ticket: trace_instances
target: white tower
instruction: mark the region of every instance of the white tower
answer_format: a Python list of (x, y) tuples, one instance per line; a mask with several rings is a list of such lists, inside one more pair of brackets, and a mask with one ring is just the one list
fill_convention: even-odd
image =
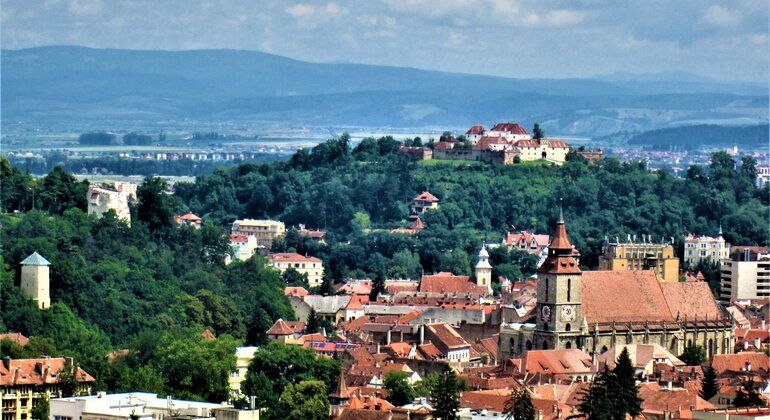
[(477, 264), (476, 263), (475, 276), (477, 285), (486, 287), (488, 294), (492, 295), (491, 281), (492, 271), (492, 267), (488, 260), (489, 255), (486, 249), (483, 246), (479, 253), (479, 260)]
[(35, 301), (40, 309), (48, 309), (50, 306), (50, 300), (49, 285), (50, 281), (49, 274), (49, 268), (50, 262), (36, 252), (34, 253), (21, 262), (21, 293)]

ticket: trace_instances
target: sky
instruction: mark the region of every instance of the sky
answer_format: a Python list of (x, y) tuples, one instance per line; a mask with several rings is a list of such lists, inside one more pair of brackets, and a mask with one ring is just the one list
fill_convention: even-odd
[(180, 0), (0, 0), (0, 44), (4, 50), (49, 45), (77, 45), (101, 48), (149, 49), (157, 50), (226, 49), (257, 50), (314, 62), (344, 62), (414, 67), (426, 69), (526, 78), (555, 78), (588, 77), (619, 72), (640, 73), (685, 72), (722, 80), (768, 82), (768, 4), (766, 0), (711, 1), (707, 0), (396, 0), (270, 1), (235, 0), (209, 1)]

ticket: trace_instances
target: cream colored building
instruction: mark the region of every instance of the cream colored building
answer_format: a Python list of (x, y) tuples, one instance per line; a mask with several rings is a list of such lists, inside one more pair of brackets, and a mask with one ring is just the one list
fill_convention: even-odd
[(236, 348), (236, 368), (230, 373), (229, 380), (230, 391), (235, 395), (240, 395), (241, 391), (241, 385), (245, 380), (249, 365), (259, 347), (253, 347), (240, 347)]
[(292, 267), (301, 274), (307, 274), (308, 284), (311, 287), (316, 287), (322, 285), (324, 270), (322, 260), (314, 257), (308, 257), (295, 253), (277, 253), (268, 255), (268, 265), (282, 273)]
[(721, 300), (726, 302), (735, 301), (741, 301), (770, 298), (770, 249), (761, 247), (745, 247), (737, 246), (732, 249), (730, 257), (721, 261)]
[(718, 237), (698, 236), (691, 234), (685, 237), (684, 246), (684, 261), (692, 268), (698, 265), (701, 261), (717, 263), (724, 259), (729, 258), (730, 250), (730, 244), (726, 242), (722, 235), (722, 230), (720, 226)]
[(630, 239), (627, 243), (622, 243), (618, 241), (605, 244), (603, 253), (599, 260), (599, 270), (619, 271), (632, 270), (646, 270), (651, 269), (655, 271), (661, 281), (668, 282), (677, 282), (679, 278), (679, 259), (675, 257), (673, 245), (669, 244), (659, 244), (648, 242), (635, 242)]
[(479, 253), (479, 259), (475, 268), (475, 279), (478, 286), (486, 287), (489, 296), (493, 293), (491, 285), (492, 275), (492, 267), (488, 259), (490, 254), (483, 246)]
[(100, 186), (96, 185), (90, 186), (87, 193), (88, 209), (88, 214), (94, 214), (100, 217), (110, 210), (114, 211), (117, 218), (126, 221), (130, 226), (131, 220), (128, 203), (130, 192), (121, 191), (105, 184)]
[(21, 280), (20, 287), (22, 294), (32, 299), (37, 305), (39, 309), (48, 309), (50, 306), (50, 274), (49, 269), (50, 263), (35, 251), (34, 253), (21, 262)]
[(257, 241), (257, 245), (259, 249), (269, 250), (274, 239), (285, 234), (285, 226), (283, 222), (271, 220), (240, 219), (232, 223), (231, 234), (238, 235), (254, 236)]

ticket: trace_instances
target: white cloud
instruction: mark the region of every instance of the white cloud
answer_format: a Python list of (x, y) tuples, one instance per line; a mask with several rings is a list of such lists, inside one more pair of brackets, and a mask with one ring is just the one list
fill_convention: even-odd
[(94, 15), (100, 13), (103, 9), (103, 4), (101, 0), (70, 0), (69, 5), (69, 11), (76, 15), (80, 16), (89, 15)]
[(554, 27), (560, 27), (577, 25), (583, 21), (586, 15), (586, 13), (582, 11), (569, 10), (565, 9), (555, 10), (546, 13), (543, 23), (545, 26)]
[(341, 6), (333, 2), (329, 2), (324, 5), (316, 6), (306, 3), (302, 3), (296, 4), (285, 9), (286, 13), (293, 17), (301, 27), (314, 28), (321, 24), (346, 16), (350, 11), (346, 8)]
[(716, 5), (712, 5), (705, 10), (698, 23), (709, 26), (718, 26), (723, 27), (736, 25), (742, 21), (742, 14), (736, 10), (732, 10)]

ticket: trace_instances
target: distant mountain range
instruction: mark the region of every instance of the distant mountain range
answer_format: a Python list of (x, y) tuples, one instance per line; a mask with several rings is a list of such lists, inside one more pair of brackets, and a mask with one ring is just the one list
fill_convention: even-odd
[(2, 120), (49, 124), (104, 124), (106, 128), (139, 123), (232, 122), (294, 126), (351, 125), (369, 127), (435, 127), (460, 128), (477, 123), (488, 124), (506, 120), (519, 121), (529, 126), (538, 121), (548, 134), (600, 135), (621, 131), (638, 131), (697, 123), (752, 124), (767, 122), (768, 87), (757, 84), (721, 82), (682, 74), (643, 76), (620, 73), (585, 79), (518, 79), (369, 65), (311, 63), (259, 52), (236, 50), (145, 51), (55, 46), (2, 51)]

